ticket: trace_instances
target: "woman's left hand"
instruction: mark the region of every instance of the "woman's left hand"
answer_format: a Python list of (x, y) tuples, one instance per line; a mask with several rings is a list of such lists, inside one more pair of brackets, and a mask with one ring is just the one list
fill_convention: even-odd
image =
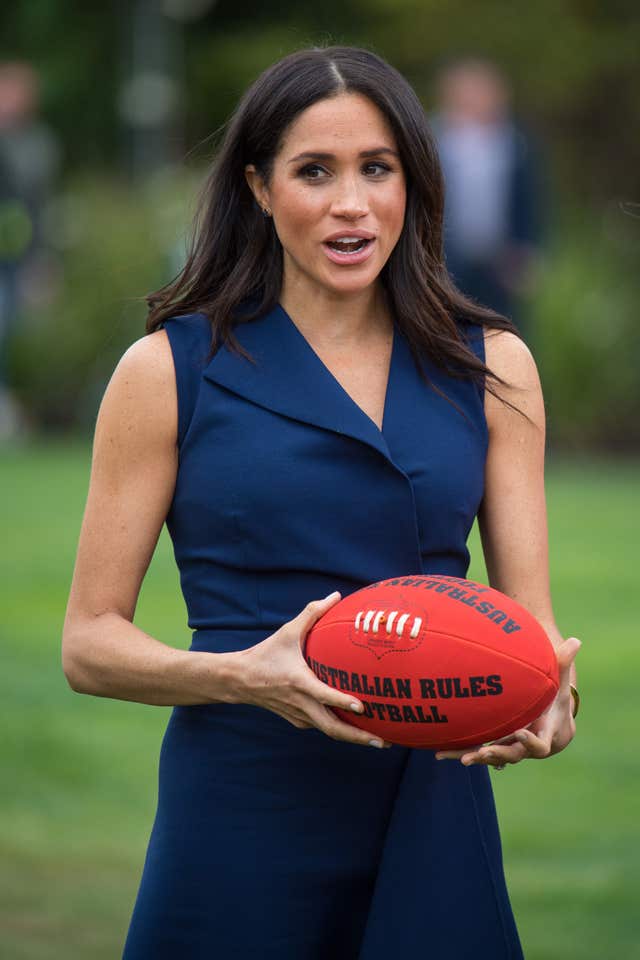
[(437, 751), (436, 759), (459, 759), (466, 766), (477, 764), (488, 765), (500, 770), (507, 764), (515, 764), (524, 759), (544, 759), (563, 750), (575, 736), (575, 724), (572, 713), (573, 700), (570, 690), (571, 667), (580, 647), (580, 641), (573, 637), (564, 641), (556, 650), (559, 668), (559, 687), (557, 696), (544, 713), (526, 728), (519, 729), (512, 734), (477, 748)]

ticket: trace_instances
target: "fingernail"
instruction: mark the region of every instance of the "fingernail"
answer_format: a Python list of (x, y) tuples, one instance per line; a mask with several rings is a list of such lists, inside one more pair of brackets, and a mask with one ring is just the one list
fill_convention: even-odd
[(383, 748), (384, 746), (383, 742), (379, 740), (374, 739), (370, 739), (372, 740), (369, 740), (369, 745), (376, 748)]
[(340, 597), (340, 592), (338, 591), (333, 591), (333, 592), (326, 596), (323, 600), (323, 602), (327, 601), (334, 598)]
[(362, 713), (364, 709), (362, 704), (356, 702), (352, 702), (350, 705), (351, 710), (354, 712), (358, 713)]

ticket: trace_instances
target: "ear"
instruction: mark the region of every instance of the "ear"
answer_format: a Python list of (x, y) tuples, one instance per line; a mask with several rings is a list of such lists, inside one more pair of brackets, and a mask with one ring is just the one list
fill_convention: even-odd
[(258, 204), (263, 210), (270, 207), (269, 193), (264, 182), (263, 178), (252, 163), (245, 166), (245, 175), (248, 185)]

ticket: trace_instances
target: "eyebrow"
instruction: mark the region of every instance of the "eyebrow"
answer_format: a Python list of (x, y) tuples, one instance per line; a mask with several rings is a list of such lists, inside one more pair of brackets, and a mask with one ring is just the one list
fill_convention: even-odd
[[(292, 163), (303, 159), (336, 160), (336, 155), (328, 152), (316, 151), (308, 151), (297, 155), (287, 162)], [(384, 154), (389, 154), (399, 159), (399, 154), (390, 148), (382, 146), (362, 151), (359, 155), (360, 158), (368, 158)]]

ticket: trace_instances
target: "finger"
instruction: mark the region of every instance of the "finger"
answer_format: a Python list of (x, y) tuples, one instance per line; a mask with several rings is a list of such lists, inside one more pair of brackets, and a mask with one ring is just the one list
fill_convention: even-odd
[(547, 758), (551, 754), (552, 736), (552, 731), (543, 728), (540, 735), (534, 734), (531, 730), (525, 729), (517, 731), (515, 735), (526, 751), (529, 757), (539, 759)]
[(311, 704), (309, 710), (309, 716), (321, 731), (331, 738), (365, 746), (371, 746), (380, 748), (392, 746), (378, 735), (347, 724), (342, 721), (328, 708), (317, 704)]
[[(457, 750), (438, 751), (435, 759), (465, 759), (467, 765), (476, 762), (484, 762), (487, 758), (491, 762), (518, 762), (523, 758), (522, 753), (528, 754), (529, 746), (528, 737), (531, 736), (535, 739), (531, 742), (532, 756), (547, 756), (550, 747), (549, 737), (538, 738), (524, 728), (511, 734), (493, 741), (489, 744)], [(507, 752), (496, 748), (513, 747), (519, 744), (522, 749), (518, 749)], [(544, 744), (549, 744), (546, 748)]]
[(311, 727), (313, 725), (305, 714), (297, 710), (286, 707), (279, 703), (271, 705), (264, 704), (264, 708), (271, 711), (298, 728)]
[(312, 698), (317, 703), (330, 707), (362, 714), (365, 707), (359, 699), (351, 694), (345, 693), (329, 685), (318, 679), (313, 671), (307, 665), (309, 676), (302, 690), (304, 694)]
[(496, 765), (519, 762), (526, 754), (526, 747), (512, 735), (494, 743), (458, 750), (438, 751), (435, 759), (457, 759), (462, 761), (465, 766), (477, 764), (485, 764)]
[(507, 737), (500, 737), (496, 740), (492, 740), (490, 746), (501, 746), (504, 744), (508, 746), (512, 744), (517, 742), (516, 736), (514, 733), (510, 733)]
[(556, 650), (556, 658), (557, 656), (561, 685), (569, 682), (569, 678), (571, 667), (581, 646), (581, 641), (573, 636), (565, 640)]
[(308, 729), (314, 726), (307, 720), (294, 715), (282, 711), (278, 711), (282, 717), (295, 727), (299, 729)]
[(471, 746), (459, 749), (441, 750), (436, 752), (435, 756), (437, 760), (448, 759), (459, 759), (465, 754), (479, 750), (482, 745), (475, 746)]
[(321, 599), (310, 601), (293, 620), (292, 622), (300, 632), (300, 638), (301, 646), (306, 634), (322, 615), (326, 612), (341, 599), (341, 595), (339, 591), (335, 591)]
[(527, 751), (525, 746), (518, 742), (510, 746), (505, 746), (495, 747), (491, 745), (484, 747), (479, 751), (472, 753), (464, 754), (461, 758), (462, 764), (466, 766), (477, 765), (502, 766), (509, 764), (514, 764), (519, 762), (527, 757)]
[[(308, 673), (308, 686), (303, 688), (303, 692), (307, 693), (320, 703), (328, 706), (350, 711), (360, 714), (364, 712), (364, 706), (356, 697), (339, 691), (318, 679), (308, 664), (304, 660)], [(299, 631), (299, 638), (301, 650), (304, 646), (304, 641), (308, 632), (317, 620), (342, 598), (339, 591), (335, 591), (321, 600), (311, 601), (292, 622)]]

